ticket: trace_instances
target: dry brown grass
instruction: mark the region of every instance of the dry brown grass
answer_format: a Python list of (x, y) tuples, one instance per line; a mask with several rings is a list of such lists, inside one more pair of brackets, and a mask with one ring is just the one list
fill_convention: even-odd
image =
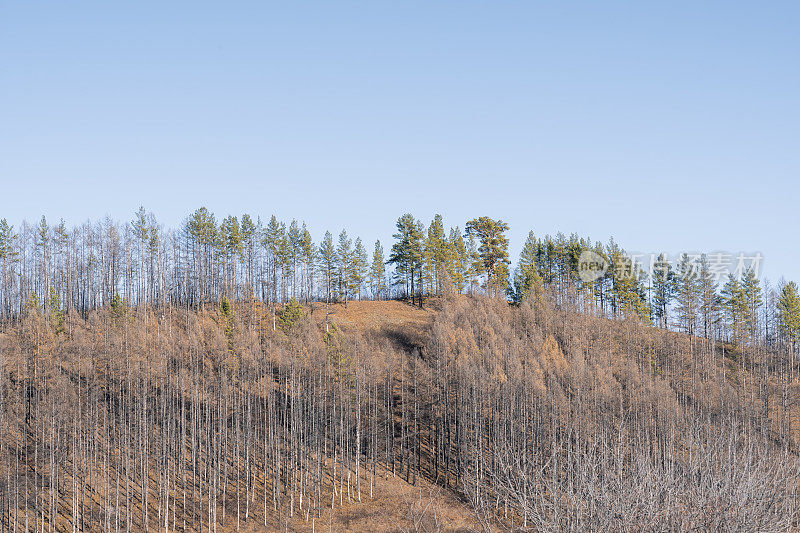
[[(328, 506), (319, 518), (306, 520), (305, 515), (298, 515), (285, 521), (273, 521), (266, 526), (251, 521), (242, 524), (240, 531), (246, 533), (258, 533), (270, 531), (315, 532), (395, 532), (415, 531), (413, 520), (423, 523), (420, 531), (465, 532), (480, 531), (480, 526), (469, 507), (460, 501), (452, 492), (438, 487), (418, 478), (417, 486), (411, 485), (399, 476), (395, 477), (390, 474), (386, 477), (377, 477), (374, 492), (374, 498), (370, 498), (368, 491), (362, 495), (362, 502), (352, 501), (340, 505), (338, 495), (333, 510)], [(236, 531), (235, 516), (223, 527), (217, 530), (224, 532)], [(423, 511), (412, 510), (416, 503), (419, 510), (421, 502)]]
[[(387, 301), (351, 301), (346, 306), (342, 303), (330, 304), (328, 320), (336, 325), (344, 331), (358, 330), (363, 333), (371, 333), (386, 336), (399, 348), (408, 351), (422, 347), (436, 312), (440, 306), (440, 302), (433, 300), (426, 302), (423, 309), (404, 301), (391, 300)], [(312, 317), (323, 329), (326, 317), (326, 303), (312, 303)]]

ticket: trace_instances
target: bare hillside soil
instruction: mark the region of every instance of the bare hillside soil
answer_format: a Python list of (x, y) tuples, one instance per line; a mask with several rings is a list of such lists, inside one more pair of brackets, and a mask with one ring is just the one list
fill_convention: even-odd
[(395, 344), (397, 348), (410, 352), (423, 347), (428, 329), (440, 305), (439, 301), (431, 300), (424, 304), (423, 308), (405, 301), (391, 300), (387, 301), (351, 301), (346, 304), (338, 303), (327, 305), (323, 303), (312, 303), (311, 316), (322, 329), (327, 316), (328, 321), (345, 331), (357, 330), (363, 333), (369, 333), (384, 336)]

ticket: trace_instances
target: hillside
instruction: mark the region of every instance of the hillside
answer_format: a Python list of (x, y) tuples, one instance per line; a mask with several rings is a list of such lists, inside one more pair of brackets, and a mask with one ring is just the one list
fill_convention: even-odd
[(62, 324), (34, 310), (0, 334), (0, 523), (3, 529), (92, 530), (290, 531), (687, 530), (778, 531), (797, 527), (796, 380), (780, 380), (783, 358), (660, 330), (633, 320), (613, 320), (554, 305), (547, 297), (515, 307), (495, 298), (454, 296), (426, 303), (424, 310), (401, 301), (338, 304), (277, 308), (274, 332), (271, 309), (257, 303), (240, 302), (188, 312), (184, 309), (102, 308), (84, 318), (70, 313)]
[[(442, 303), (438, 298), (427, 302), (423, 308), (404, 301), (395, 300), (383, 301), (352, 301), (347, 304), (339, 303), (328, 305), (328, 320), (345, 331), (358, 331), (388, 338), (399, 349), (407, 351), (423, 348), (436, 311), (441, 309)], [(326, 314), (326, 305), (322, 303), (313, 303), (311, 313), (318, 325), (324, 329)]]

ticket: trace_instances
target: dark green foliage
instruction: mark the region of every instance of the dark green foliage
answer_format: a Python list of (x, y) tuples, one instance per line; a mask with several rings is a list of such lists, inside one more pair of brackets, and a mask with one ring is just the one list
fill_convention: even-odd
[(778, 303), (779, 317), (781, 330), (794, 346), (800, 340), (800, 296), (796, 282), (789, 282), (783, 286)]
[(534, 235), (533, 231), (530, 231), (523, 247), (517, 267), (514, 276), (514, 283), (513, 298), (516, 303), (520, 303), (527, 298), (532, 295), (536, 296), (542, 288), (543, 282), (539, 274), (537, 263), (537, 254), (538, 242)]
[(508, 255), (508, 240), (506, 233), (510, 226), (501, 220), (495, 220), (484, 216), (469, 221), (466, 225), (466, 234), (477, 238), (479, 243), (478, 251), (487, 275), (487, 283), (488, 287), (494, 287), (504, 293), (507, 287), (509, 274), (508, 269), (509, 260)]
[[(395, 265), (396, 275), (409, 286), (409, 294), (413, 303), (415, 295), (415, 282), (419, 281), (416, 285), (421, 290), (422, 280), (423, 252), (423, 237), (422, 224), (416, 221), (411, 214), (405, 214), (396, 222), (397, 232), (393, 237), (398, 241), (393, 244), (388, 262)], [(420, 307), (423, 302), (420, 298)]]
[(660, 254), (656, 262), (654, 263), (652, 285), (652, 300), (653, 314), (657, 321), (659, 326), (663, 328), (668, 328), (669, 306), (671, 301), (676, 291), (676, 279), (674, 270), (664, 254)]
[(128, 317), (129, 309), (128, 302), (116, 292), (110, 304), (109, 314), (115, 324), (119, 324)]
[(291, 333), (298, 323), (305, 315), (304, 309), (301, 303), (295, 298), (291, 298), (289, 302), (284, 307), (278, 317), (279, 326), (287, 335)]

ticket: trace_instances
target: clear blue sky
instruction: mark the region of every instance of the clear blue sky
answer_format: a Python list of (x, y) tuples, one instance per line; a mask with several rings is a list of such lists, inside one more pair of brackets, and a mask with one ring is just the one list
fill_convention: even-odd
[(388, 246), (396, 217), (407, 211), (428, 221), (438, 211), (451, 226), (483, 214), (509, 221), (515, 258), (529, 228), (538, 234), (575, 231), (604, 241), (611, 235), (629, 251), (762, 251), (766, 276), (800, 280), (798, 235), (800, 184), (800, 2), (505, 2), (467, 1), (381, 2), (109, 2), (8, 0), (0, 4), (0, 215), (16, 224), (42, 216), (75, 223), (108, 215), (127, 221), (141, 203), (168, 226), (175, 226), (193, 209), (205, 204), (219, 215), (248, 213), (306, 220), (317, 239), (326, 228), (362, 236), (369, 246), (378, 236)]

